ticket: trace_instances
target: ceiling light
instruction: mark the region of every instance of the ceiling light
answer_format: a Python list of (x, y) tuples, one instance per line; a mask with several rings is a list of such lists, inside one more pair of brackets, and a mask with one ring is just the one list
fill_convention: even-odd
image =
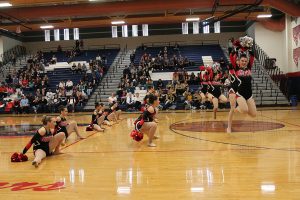
[(272, 14), (261, 14), (256, 17), (258, 18), (268, 18), (272, 17)]
[(13, 5), (7, 2), (3, 2), (1, 3), (0, 1), (0, 7), (9, 7)]
[(190, 17), (186, 18), (186, 21), (199, 21), (201, 19), (198, 17)]
[(39, 27), (42, 29), (50, 29), (55, 27), (52, 25), (44, 25)]
[(112, 21), (111, 24), (114, 25), (125, 24), (125, 21), (121, 20), (119, 21)]

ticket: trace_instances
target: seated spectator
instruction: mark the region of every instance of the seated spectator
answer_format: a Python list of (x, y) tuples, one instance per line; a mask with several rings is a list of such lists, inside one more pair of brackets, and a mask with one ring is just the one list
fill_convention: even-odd
[(52, 64), (56, 64), (57, 63), (57, 59), (55, 55), (53, 55), (50, 62)]
[(78, 73), (82, 73), (82, 67), (81, 63), (78, 63), (76, 72)]
[(130, 91), (127, 95), (126, 100), (127, 109), (132, 109), (134, 107), (135, 101), (135, 100), (131, 92)]
[(60, 81), (59, 86), (58, 85), (59, 89), (65, 89), (65, 85), (66, 86), (64, 81)]
[(83, 63), (82, 67), (82, 71), (85, 75), (87, 71), (88, 70), (86, 65), (87, 64)]
[(89, 82), (86, 90), (87, 91), (87, 95), (90, 96), (93, 90), (93, 87), (92, 82)]
[(162, 80), (160, 78), (157, 83), (157, 89), (160, 90), (158, 89), (163, 89), (164, 88), (164, 84)]
[(135, 102), (134, 106), (136, 110), (140, 110), (141, 109), (142, 101), (143, 103), (143, 99), (144, 98), (140, 97), (139, 93), (135, 93), (134, 97), (135, 101)]
[(73, 63), (73, 65), (71, 67), (72, 72), (74, 75), (77, 69), (77, 67), (75, 63)]
[(73, 83), (69, 78), (65, 85), (66, 87), (67, 92), (68, 91), (73, 89)]
[(110, 97), (108, 99), (109, 105), (111, 105), (116, 102), (117, 102), (117, 98), (115, 94), (116, 93), (112, 93)]
[(21, 113), (20, 102), (16, 97), (13, 102), (13, 111), (16, 115), (17, 114)]
[(29, 102), (26, 96), (24, 95), (23, 95), (20, 101), (20, 112), (23, 113), (29, 113)]

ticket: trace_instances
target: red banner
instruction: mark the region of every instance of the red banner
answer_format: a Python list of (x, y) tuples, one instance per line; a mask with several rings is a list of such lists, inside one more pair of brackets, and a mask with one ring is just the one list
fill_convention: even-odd
[(297, 47), (298, 45), (298, 43), (300, 39), (300, 25), (299, 25), (293, 28), (293, 39)]
[(298, 66), (299, 63), (298, 63), (300, 56), (300, 47), (299, 47), (295, 49), (293, 49), (293, 58), (295, 63), (298, 68), (299, 64)]

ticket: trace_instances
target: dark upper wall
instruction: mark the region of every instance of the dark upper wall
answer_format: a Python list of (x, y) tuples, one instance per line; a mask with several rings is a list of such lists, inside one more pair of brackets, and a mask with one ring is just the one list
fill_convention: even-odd
[[(182, 34), (181, 24), (163, 24), (159, 25), (149, 25), (149, 36), (162, 35), (167, 35)], [(80, 39), (104, 38), (112, 38), (111, 31), (111, 27), (100, 27), (98, 28), (87, 28), (79, 30), (80, 34)], [(221, 21), (221, 33), (228, 32), (244, 32), (248, 29), (245, 21), (237, 22), (231, 22)], [(23, 32), (22, 42), (39, 42), (44, 41), (44, 31), (38, 31), (36, 32)], [(192, 33), (193, 30), (192, 23), (189, 23), (189, 33)], [(118, 26), (118, 32), (119, 38), (121, 35), (121, 26)], [(70, 29), (70, 39), (74, 38), (73, 37), (73, 29)], [(131, 36), (131, 27), (129, 24), (128, 29), (128, 35)], [(52, 42), (54, 40), (53, 31), (54, 30), (50, 30)], [(214, 27), (210, 25), (210, 32), (214, 34)], [(63, 41), (63, 30), (60, 30), (60, 37)], [(142, 35), (141, 25), (139, 25), (139, 35)], [(202, 28), (200, 28), (200, 33), (202, 33)]]

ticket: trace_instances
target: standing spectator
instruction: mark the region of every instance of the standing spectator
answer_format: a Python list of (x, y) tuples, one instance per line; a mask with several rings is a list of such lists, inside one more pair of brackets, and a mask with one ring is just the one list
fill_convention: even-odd
[(224, 73), (228, 70), (224, 59), (222, 56), (219, 61), (220, 65), (221, 68), (223, 73)]
[(230, 38), (228, 41), (228, 52), (230, 55), (231, 51), (232, 53), (233, 47), (234, 38)]

